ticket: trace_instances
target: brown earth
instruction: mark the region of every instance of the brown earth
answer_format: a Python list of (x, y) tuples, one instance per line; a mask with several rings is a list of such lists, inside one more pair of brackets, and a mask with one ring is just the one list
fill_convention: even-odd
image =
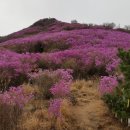
[(106, 104), (105, 104), (101, 98), (101, 97), (97, 88), (98, 83), (97, 79), (96, 81), (88, 80), (90, 81), (78, 81), (74, 83), (72, 87), (72, 91), (74, 96), (77, 97), (77, 105), (72, 108), (74, 113), (76, 116), (78, 120), (82, 127), (81, 129), (84, 130), (130, 130), (130, 128), (127, 128), (120, 123), (121, 122), (117, 120), (108, 108)]

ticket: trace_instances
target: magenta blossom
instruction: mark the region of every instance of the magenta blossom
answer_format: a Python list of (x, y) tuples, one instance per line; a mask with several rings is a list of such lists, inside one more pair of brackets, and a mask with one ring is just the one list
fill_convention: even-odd
[(4, 91), (6, 92), (0, 94), (0, 101), (3, 105), (4, 104), (15, 106), (15, 105), (19, 107), (20, 108), (22, 108), (32, 99), (33, 95), (32, 94), (28, 94), (24, 92), (23, 88), (20, 86), (18, 87), (11, 87), (8, 91)]
[(52, 94), (56, 97), (63, 97), (67, 96), (70, 92), (70, 84), (67, 83), (63, 80), (62, 80), (58, 83), (57, 83), (53, 86), (52, 87), (50, 90)]
[(102, 94), (112, 93), (118, 85), (118, 82), (116, 77), (112, 76), (103, 76), (100, 81), (99, 86), (99, 90), (101, 93)]
[(61, 111), (62, 99), (55, 99), (51, 101), (50, 104), (49, 109), (48, 109), (50, 114), (51, 114), (55, 117), (61, 117)]

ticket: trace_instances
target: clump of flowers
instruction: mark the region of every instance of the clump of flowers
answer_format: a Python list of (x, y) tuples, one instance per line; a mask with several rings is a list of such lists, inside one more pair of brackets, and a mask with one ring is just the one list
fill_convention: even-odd
[(118, 85), (118, 82), (116, 77), (112, 76), (103, 76), (100, 81), (99, 86), (99, 91), (100, 91), (102, 95), (110, 93), (112, 93)]
[(26, 105), (30, 100), (31, 98), (32, 100), (33, 95), (32, 94), (28, 94), (24, 92), (23, 88), (20, 86), (18, 87), (11, 87), (8, 91), (4, 91), (6, 92), (0, 94), (0, 102), (3, 104), (14, 106), (18, 106), (19, 108), (23, 108), (25, 104)]
[(73, 79), (71, 75), (72, 71), (70, 70), (67, 71), (66, 69), (66, 71), (62, 69), (60, 71), (60, 69), (55, 72), (55, 73), (59, 74), (57, 75), (60, 76), (61, 80), (52, 86), (50, 90), (51, 93), (54, 97), (55, 98), (51, 100), (49, 108), (49, 112), (55, 119), (56, 122), (56, 119), (61, 118), (62, 115), (61, 110), (63, 99), (67, 97), (70, 93), (70, 85), (72, 81), (72, 79)]
[[(37, 85), (41, 93), (41, 96), (44, 98), (48, 99), (52, 97), (53, 95), (54, 97), (53, 93), (51, 93), (50, 89), (54, 87), (55, 89), (56, 87), (55, 91), (56, 93), (56, 91), (59, 92), (59, 89), (57, 91), (57, 87), (55, 86), (58, 86), (58, 89), (60, 85), (61, 88), (61, 84), (64, 83), (64, 85), (62, 87), (64, 86), (64, 88), (69, 89), (69, 87), (67, 88), (72, 81), (73, 78), (71, 74), (72, 72), (72, 71), (68, 69), (67, 70), (61, 69), (59, 69), (54, 71), (50, 70), (47, 70), (41, 71), (37, 73), (32, 73), (34, 74), (30, 75), (30, 83), (33, 85)], [(60, 88), (60, 92), (62, 91)]]
[(67, 96), (70, 92), (70, 84), (69, 84), (62, 80), (63, 81), (61, 81), (53, 86), (52, 87), (50, 90), (52, 94), (56, 97), (63, 97)]
[(20, 54), (6, 50), (2, 51), (0, 51), (0, 91), (4, 91), (8, 89), (11, 86), (17, 86), (22, 84), (22, 83), (27, 81), (28, 79), (28, 73), (30, 73), (30, 72), (35, 70), (37, 67), (37, 63), (39, 55), (35, 54), (25, 53), (27, 54)]
[(30, 92), (30, 94), (25, 92), (23, 88), (20, 86), (18, 87), (12, 87), (7, 91), (4, 92), (0, 94), (0, 130), (9, 130), (9, 129), (13, 130), (18, 129), (18, 123), (23, 111), (23, 107), (32, 99), (33, 96)]
[(52, 114), (55, 118), (60, 117), (61, 117), (61, 111), (62, 99), (58, 98), (60, 99), (54, 99), (50, 101), (50, 105), (48, 110), (50, 114)]
[(106, 70), (109, 74), (115, 72), (115, 71), (119, 65), (120, 63), (120, 59), (119, 58), (117, 59), (112, 59), (111, 62), (109, 62), (106, 66)]

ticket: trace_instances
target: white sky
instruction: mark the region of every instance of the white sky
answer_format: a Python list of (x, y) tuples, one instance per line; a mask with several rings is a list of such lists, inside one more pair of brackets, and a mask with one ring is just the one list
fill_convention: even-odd
[(6, 35), (15, 31), (17, 31), (30, 25), (40, 19), (44, 18), (53, 17), (58, 19), (59, 20), (69, 22), (73, 19), (77, 19), (78, 22), (89, 23), (93, 23), (100, 24), (106, 22), (115, 22), (118, 26), (118, 24), (125, 25), (130, 25), (130, 0), (0, 0), (0, 35)]

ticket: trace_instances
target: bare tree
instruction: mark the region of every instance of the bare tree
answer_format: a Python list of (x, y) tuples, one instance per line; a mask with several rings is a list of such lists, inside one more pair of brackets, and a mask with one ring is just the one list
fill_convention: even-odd
[(130, 25), (126, 25), (123, 27), (127, 30), (130, 30)]
[(113, 23), (103, 23), (104, 28), (105, 27), (112, 28), (112, 29), (116, 27), (116, 24), (112, 22)]

